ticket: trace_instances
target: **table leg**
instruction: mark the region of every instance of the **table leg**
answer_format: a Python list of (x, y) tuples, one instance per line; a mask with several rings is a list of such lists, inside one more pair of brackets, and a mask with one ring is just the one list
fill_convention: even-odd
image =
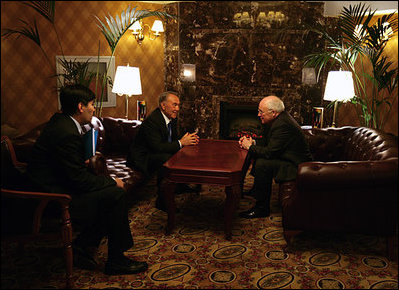
[(231, 186), (227, 186), (225, 189), (226, 195), (225, 207), (224, 212), (225, 234), (227, 240), (231, 240), (232, 236), (232, 220), (236, 209), (237, 209), (240, 198), (241, 192), (240, 186), (239, 184)]
[(166, 235), (171, 234), (174, 228), (175, 224), (175, 213), (176, 209), (175, 202), (175, 189), (176, 185), (174, 182), (166, 181), (164, 185), (164, 198), (166, 209), (168, 216), (166, 231)]

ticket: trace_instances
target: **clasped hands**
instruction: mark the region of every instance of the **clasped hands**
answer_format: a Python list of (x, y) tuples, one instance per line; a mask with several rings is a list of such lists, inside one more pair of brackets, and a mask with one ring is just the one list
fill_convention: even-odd
[(256, 142), (251, 138), (253, 137), (248, 137), (244, 136), (240, 138), (239, 141), (240, 148), (242, 148), (246, 150), (248, 150), (250, 146), (254, 144)]
[(199, 136), (197, 135), (197, 131), (193, 132), (195, 133), (191, 133), (187, 132), (180, 140), (180, 142), (182, 146), (195, 145), (199, 144)]

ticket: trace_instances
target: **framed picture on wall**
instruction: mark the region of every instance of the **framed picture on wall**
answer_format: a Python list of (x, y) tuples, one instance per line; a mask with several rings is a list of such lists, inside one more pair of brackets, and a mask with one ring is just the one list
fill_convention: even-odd
[(322, 107), (313, 107), (312, 112), (312, 127), (315, 128), (323, 128), (323, 122), (324, 112), (324, 108)]
[[(73, 67), (76, 75), (81, 75), (86, 68), (86, 63), (87, 65), (86, 75), (87, 77), (91, 74), (95, 74), (99, 69), (99, 75), (103, 75), (107, 72), (107, 77), (113, 82), (115, 74), (115, 57), (105, 56), (64, 56), (56, 56), (57, 85), (58, 97), (58, 105), (60, 109), (59, 92), (59, 88), (69, 82), (68, 78), (72, 77), (74, 76), (66, 76), (66, 72), (65, 65), (68, 65), (68, 68)], [(112, 86), (108, 85), (104, 90), (103, 97), (103, 107), (116, 107), (116, 95), (112, 91)], [(100, 78), (96, 88), (96, 78), (95, 76), (91, 78), (89, 86), (92, 91), (95, 92), (97, 100), (99, 100), (101, 96), (101, 80)], [(109, 65), (108, 72), (107, 70), (108, 64)]]

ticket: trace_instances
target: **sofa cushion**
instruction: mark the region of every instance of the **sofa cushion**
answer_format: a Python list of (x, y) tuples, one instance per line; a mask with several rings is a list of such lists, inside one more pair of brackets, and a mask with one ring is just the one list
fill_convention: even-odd
[(141, 125), (141, 121), (137, 120), (127, 120), (122, 118), (102, 117), (102, 122), (105, 129), (104, 132), (104, 141), (101, 145), (98, 150), (102, 152), (106, 156), (127, 156), (130, 145), (136, 136), (140, 125)]

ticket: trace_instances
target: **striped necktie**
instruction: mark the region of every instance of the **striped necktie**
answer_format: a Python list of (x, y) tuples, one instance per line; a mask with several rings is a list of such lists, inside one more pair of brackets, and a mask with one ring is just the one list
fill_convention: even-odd
[(172, 142), (172, 133), (171, 126), (171, 122), (169, 122), (168, 125), (168, 142)]

